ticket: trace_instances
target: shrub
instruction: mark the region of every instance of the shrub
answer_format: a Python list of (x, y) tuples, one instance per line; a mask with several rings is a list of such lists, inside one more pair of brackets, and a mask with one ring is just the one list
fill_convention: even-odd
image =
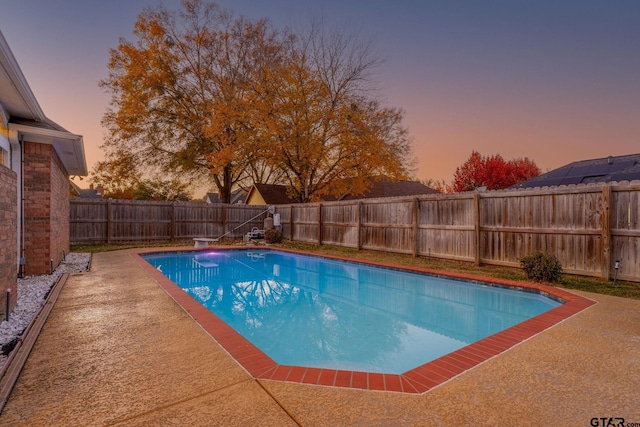
[(562, 274), (562, 266), (559, 260), (553, 255), (540, 252), (536, 252), (520, 259), (520, 263), (529, 280), (532, 280), (538, 282), (544, 281), (549, 282), (559, 282)]
[(264, 235), (265, 242), (270, 244), (283, 242), (282, 241), (282, 233), (280, 230), (276, 229), (266, 229)]

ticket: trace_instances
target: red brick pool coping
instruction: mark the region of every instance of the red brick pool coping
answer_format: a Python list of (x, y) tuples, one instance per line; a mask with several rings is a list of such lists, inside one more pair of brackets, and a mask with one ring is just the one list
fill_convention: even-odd
[[(278, 248), (277, 251), (295, 253), (421, 273), (455, 279), (486, 283), (539, 293), (566, 301), (563, 305), (415, 368), (402, 374), (388, 374), (283, 365), (275, 362), (187, 293), (144, 260), (140, 255), (143, 251), (131, 254), (141, 267), (208, 333), (255, 379), (261, 379), (346, 388), (409, 393), (424, 393), (515, 346), (591, 306), (596, 302), (558, 288), (534, 283), (520, 282), (410, 267), (331, 256)], [(204, 249), (188, 251), (225, 250), (243, 250), (236, 247), (212, 247)]]

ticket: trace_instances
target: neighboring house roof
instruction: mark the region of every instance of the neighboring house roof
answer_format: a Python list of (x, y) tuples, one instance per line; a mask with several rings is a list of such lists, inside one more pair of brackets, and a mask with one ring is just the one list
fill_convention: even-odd
[(80, 189), (78, 197), (84, 199), (102, 199), (104, 194), (104, 190), (101, 184), (96, 187), (94, 189), (92, 184), (89, 189)]
[[(239, 190), (232, 193), (230, 200), (230, 204), (241, 204), (245, 203), (245, 200), (247, 196), (246, 192), (242, 190)], [(207, 193), (204, 197), (204, 201), (209, 204), (214, 204), (223, 203), (220, 198), (218, 193)]]
[(222, 203), (219, 197), (219, 194), (217, 193), (206, 193), (206, 195), (204, 197), (204, 202), (208, 203), (209, 204), (215, 204)]
[(440, 194), (437, 190), (431, 188), (419, 182), (411, 181), (396, 181), (396, 182), (381, 180), (383, 181), (372, 180), (372, 187), (363, 195), (351, 195), (349, 194), (339, 199), (342, 200), (349, 200), (365, 198), (395, 197), (400, 196), (407, 196), (431, 194)]
[(75, 183), (73, 181), (69, 180), (69, 185), (70, 193), (71, 197), (79, 197), (80, 193), (82, 189)]
[(83, 137), (69, 132), (46, 117), (30, 88), (2, 33), (0, 31), (0, 119), (9, 131), (9, 139), (12, 144), (18, 144), (21, 137), (33, 142), (52, 145), (69, 174), (84, 176), (88, 174), (84, 150)]
[(259, 194), (266, 205), (287, 204), (297, 203), (296, 201), (289, 196), (287, 192), (287, 186), (274, 184), (255, 184), (249, 191), (246, 198), (248, 204), (255, 200), (256, 200), (256, 193)]
[(578, 184), (601, 183), (625, 181), (640, 180), (640, 154), (631, 154), (633, 155), (615, 156), (579, 161), (574, 162), (553, 170), (510, 187), (513, 189)]
[[(331, 197), (327, 197), (325, 201), (350, 200), (369, 198), (392, 197), (432, 194), (439, 194), (438, 191), (418, 182), (408, 181), (396, 181), (398, 182), (372, 180), (372, 187), (363, 195), (354, 195), (348, 194), (339, 198)], [(287, 192), (287, 186), (271, 184), (255, 184), (250, 191), (247, 197), (247, 203), (257, 199), (254, 195), (255, 191), (259, 193), (264, 201), (266, 205), (287, 204), (296, 203), (297, 201), (291, 198)]]
[(80, 188), (74, 181), (69, 180), (70, 188), (72, 197), (86, 199), (103, 199), (104, 190), (102, 185), (99, 185), (94, 188), (93, 184), (90, 184), (90, 187), (87, 189)]
[(100, 194), (97, 190), (93, 189), (80, 189), (79, 193), (78, 198), (85, 199), (102, 199), (102, 194)]
[(240, 190), (231, 194), (231, 204), (242, 204), (245, 202), (247, 194), (244, 190)]

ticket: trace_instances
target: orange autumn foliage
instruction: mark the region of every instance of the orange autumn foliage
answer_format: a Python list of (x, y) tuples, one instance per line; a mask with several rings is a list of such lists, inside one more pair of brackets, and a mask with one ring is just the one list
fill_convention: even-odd
[(216, 4), (201, 0), (183, 1), (181, 11), (173, 11), (161, 6), (145, 8), (134, 27), (135, 44), (121, 39), (118, 48), (111, 51), (108, 76), (100, 84), (111, 96), (111, 104), (102, 121), (109, 134), (103, 146), (107, 153), (127, 152), (138, 160), (136, 168), (156, 168), (169, 176), (176, 175), (203, 184), (208, 182), (216, 186), (223, 201), (228, 201), (233, 187), (250, 185), (254, 182), (288, 184), (296, 199), (302, 202), (329, 195), (364, 192), (371, 176), (383, 175), (392, 178), (407, 178), (410, 146), (400, 110), (385, 107), (368, 95), (368, 74), (376, 63), (356, 39), (339, 34), (325, 35), (320, 27), (314, 26), (305, 35), (276, 30), (266, 21), (236, 17)]

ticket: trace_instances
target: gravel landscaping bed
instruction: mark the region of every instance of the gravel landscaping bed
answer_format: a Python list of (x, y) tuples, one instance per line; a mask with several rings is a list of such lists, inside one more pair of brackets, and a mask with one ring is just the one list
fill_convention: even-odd
[(74, 273), (88, 270), (91, 254), (87, 253), (69, 253), (51, 275), (28, 276), (22, 279), (18, 279), (18, 301), (9, 317), (9, 321), (3, 320), (0, 324), (0, 369), (4, 364), (7, 357), (17, 340), (42, 307), (51, 288), (64, 273)]

